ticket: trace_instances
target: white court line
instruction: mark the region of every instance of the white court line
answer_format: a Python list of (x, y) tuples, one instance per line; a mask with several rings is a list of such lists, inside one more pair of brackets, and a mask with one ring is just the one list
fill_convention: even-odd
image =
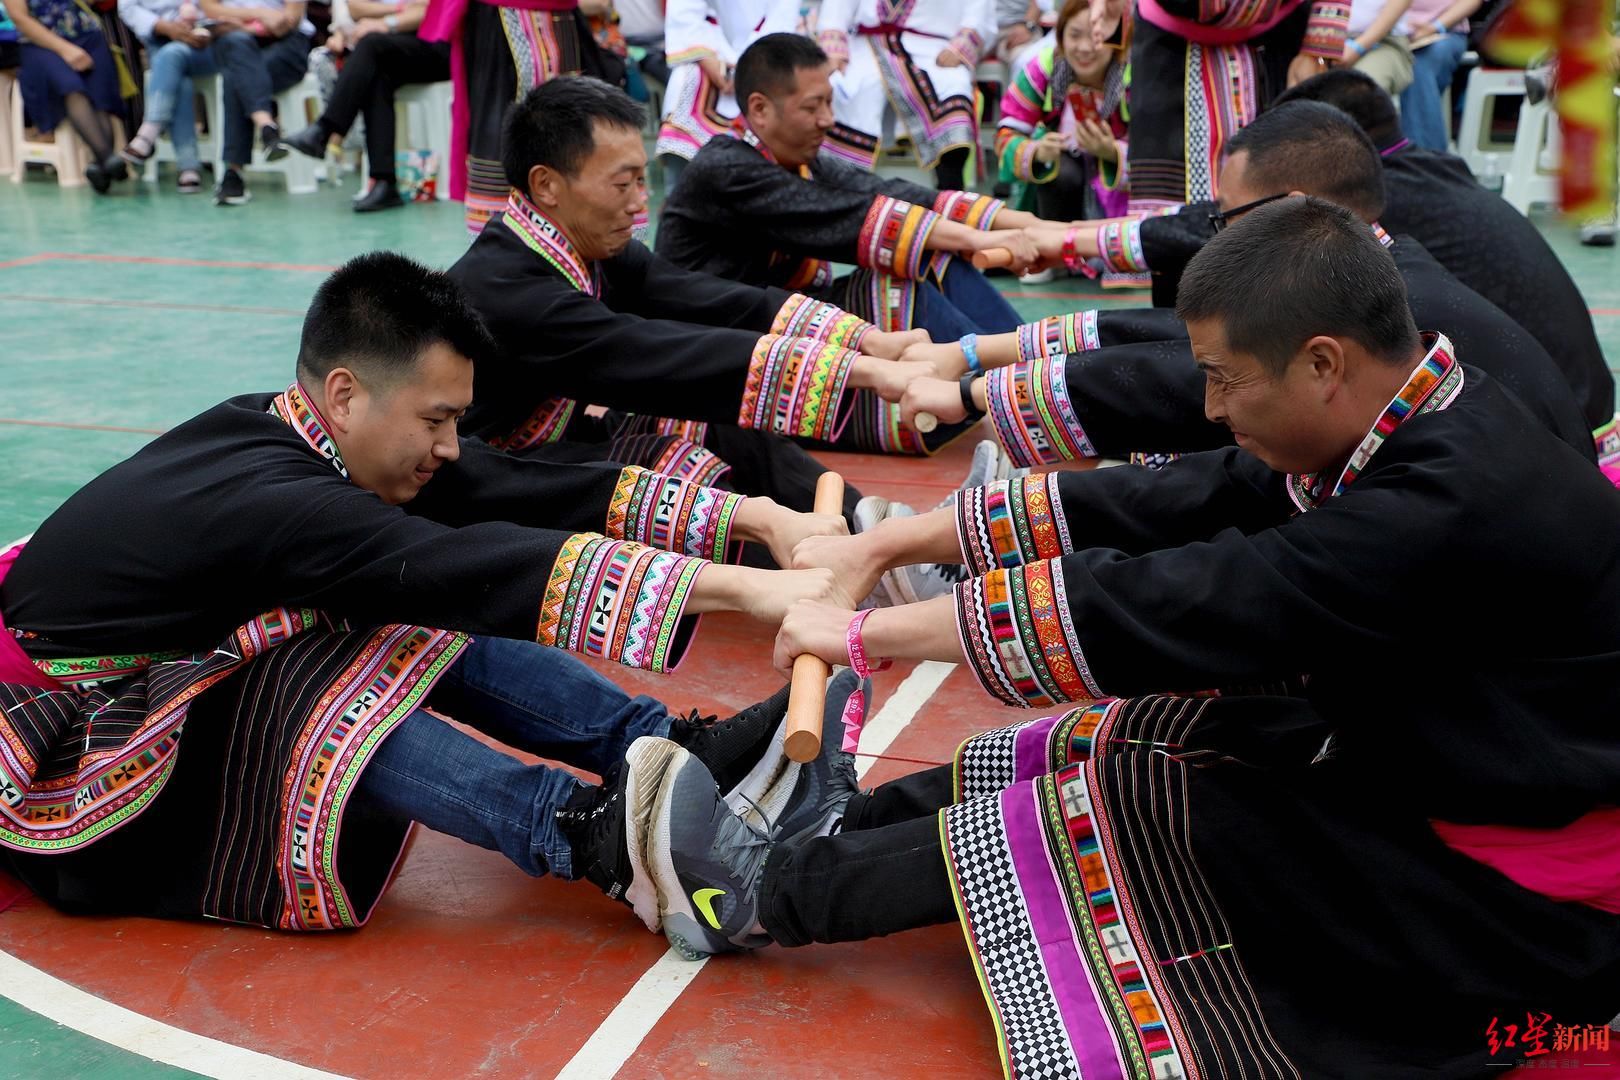
[(313, 1069), (179, 1029), (96, 997), (0, 951), (0, 986), (5, 996), (24, 1008), (95, 1039), (143, 1057), (221, 1080), (344, 1080), (337, 1074)]
[[(571, 1060), (557, 1073), (557, 1080), (599, 1080), (616, 1075), (689, 984), (697, 977), (708, 961), (687, 961), (672, 949), (666, 952), (630, 989)], [(863, 754), (883, 754), (957, 665), (934, 661), (923, 661), (908, 675), (880, 710), (868, 720), (861, 732), (860, 745)], [(858, 776), (863, 777), (876, 759), (862, 756), (856, 766)]]

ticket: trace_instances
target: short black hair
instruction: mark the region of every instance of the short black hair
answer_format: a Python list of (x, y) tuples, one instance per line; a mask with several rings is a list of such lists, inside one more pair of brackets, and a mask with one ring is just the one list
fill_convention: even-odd
[(1250, 187), (1269, 194), (1298, 190), (1345, 206), (1370, 221), (1383, 212), (1385, 198), (1381, 157), (1369, 138), (1347, 114), (1332, 106), (1312, 101), (1295, 101), (1269, 109), (1228, 139), (1224, 152), (1228, 158), (1242, 151), (1247, 154), (1246, 176)]
[(1402, 134), (1398, 114), (1393, 100), (1388, 93), (1364, 72), (1349, 67), (1337, 67), (1314, 76), (1286, 90), (1275, 99), (1272, 108), (1297, 100), (1321, 102), (1339, 109), (1349, 115), (1376, 145), (1386, 145), (1398, 141)]
[(1216, 320), (1223, 326), (1226, 343), (1233, 351), (1255, 356), (1272, 375), (1281, 375), (1303, 342), (1318, 334), (1350, 339), (1389, 364), (1407, 364), (1421, 341), (1409, 308), (1404, 280), (1393, 259), (1367, 225), (1344, 208), (1319, 198), (1309, 196), (1278, 200), (1247, 213), (1211, 239), (1189, 263), (1180, 282), (1176, 313), (1185, 322)]
[(595, 147), (595, 125), (639, 130), (645, 117), (644, 108), (621, 89), (587, 76), (560, 76), (534, 87), (510, 108), (503, 124), (502, 163), (507, 183), (527, 195), (529, 171), (543, 164), (568, 177), (574, 177)]
[(829, 62), (828, 56), (816, 42), (803, 35), (780, 32), (763, 36), (748, 46), (738, 59), (733, 76), (733, 88), (736, 101), (745, 114), (750, 96), (757, 92), (776, 102), (791, 89), (798, 71), (818, 67)]
[(495, 341), (458, 283), (448, 276), (394, 252), (382, 251), (358, 256), (343, 265), (319, 286), (304, 320), (297, 364), (299, 379), (319, 384), (334, 368), (345, 367), (381, 387), (394, 387), (410, 379), (424, 350), (441, 342), (475, 363), (495, 351)]

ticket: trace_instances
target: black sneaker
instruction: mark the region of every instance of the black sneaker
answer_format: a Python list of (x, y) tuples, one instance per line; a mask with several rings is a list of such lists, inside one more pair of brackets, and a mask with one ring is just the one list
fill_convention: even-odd
[(657, 888), (662, 929), (673, 947), (689, 960), (720, 952), (757, 948), (771, 941), (757, 929), (757, 894), (764, 864), (773, 845), (769, 837), (733, 814), (701, 760), (671, 743), (676, 758), (665, 772), (649, 825), (647, 863)]
[(572, 851), (574, 876), (592, 882), (610, 898), (628, 904), (651, 930), (658, 929), (658, 899), (646, 862), (648, 826), (657, 793), (667, 771), (683, 751), (666, 740), (643, 737), (631, 745), (622, 768), (601, 787), (581, 786), (555, 818)]
[(283, 143), (278, 125), (273, 124), (261, 126), (260, 133), (260, 139), (265, 161), (270, 162), (278, 161), (286, 157), (289, 152), (288, 146)]
[(770, 747), (774, 734), (786, 716), (789, 688), (785, 686), (775, 694), (721, 722), (714, 717), (702, 717), (695, 711), (687, 717), (674, 719), (669, 734), (669, 739), (690, 751), (710, 770), (721, 790), (729, 792), (755, 767)]
[(215, 205), (243, 205), (251, 200), (251, 193), (247, 190), (240, 172), (234, 169), (226, 169), (215, 191)]

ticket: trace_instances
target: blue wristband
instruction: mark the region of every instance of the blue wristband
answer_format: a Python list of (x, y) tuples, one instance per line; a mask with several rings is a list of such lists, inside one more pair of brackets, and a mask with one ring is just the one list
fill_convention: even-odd
[(1358, 57), (1365, 57), (1369, 51), (1366, 47), (1362, 46), (1359, 41), (1352, 37), (1347, 39), (1347, 45), (1356, 53)]
[(978, 354), (976, 333), (971, 333), (959, 338), (959, 344), (963, 351), (969, 371), (974, 374), (983, 374), (983, 367)]

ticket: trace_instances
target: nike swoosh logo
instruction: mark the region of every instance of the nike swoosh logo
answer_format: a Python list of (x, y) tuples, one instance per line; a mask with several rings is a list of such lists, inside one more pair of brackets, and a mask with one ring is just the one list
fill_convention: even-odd
[(712, 908), (714, 899), (725, 895), (724, 890), (713, 888), (705, 888), (696, 891), (692, 896), (693, 902), (703, 916), (716, 931), (722, 929), (721, 924)]

